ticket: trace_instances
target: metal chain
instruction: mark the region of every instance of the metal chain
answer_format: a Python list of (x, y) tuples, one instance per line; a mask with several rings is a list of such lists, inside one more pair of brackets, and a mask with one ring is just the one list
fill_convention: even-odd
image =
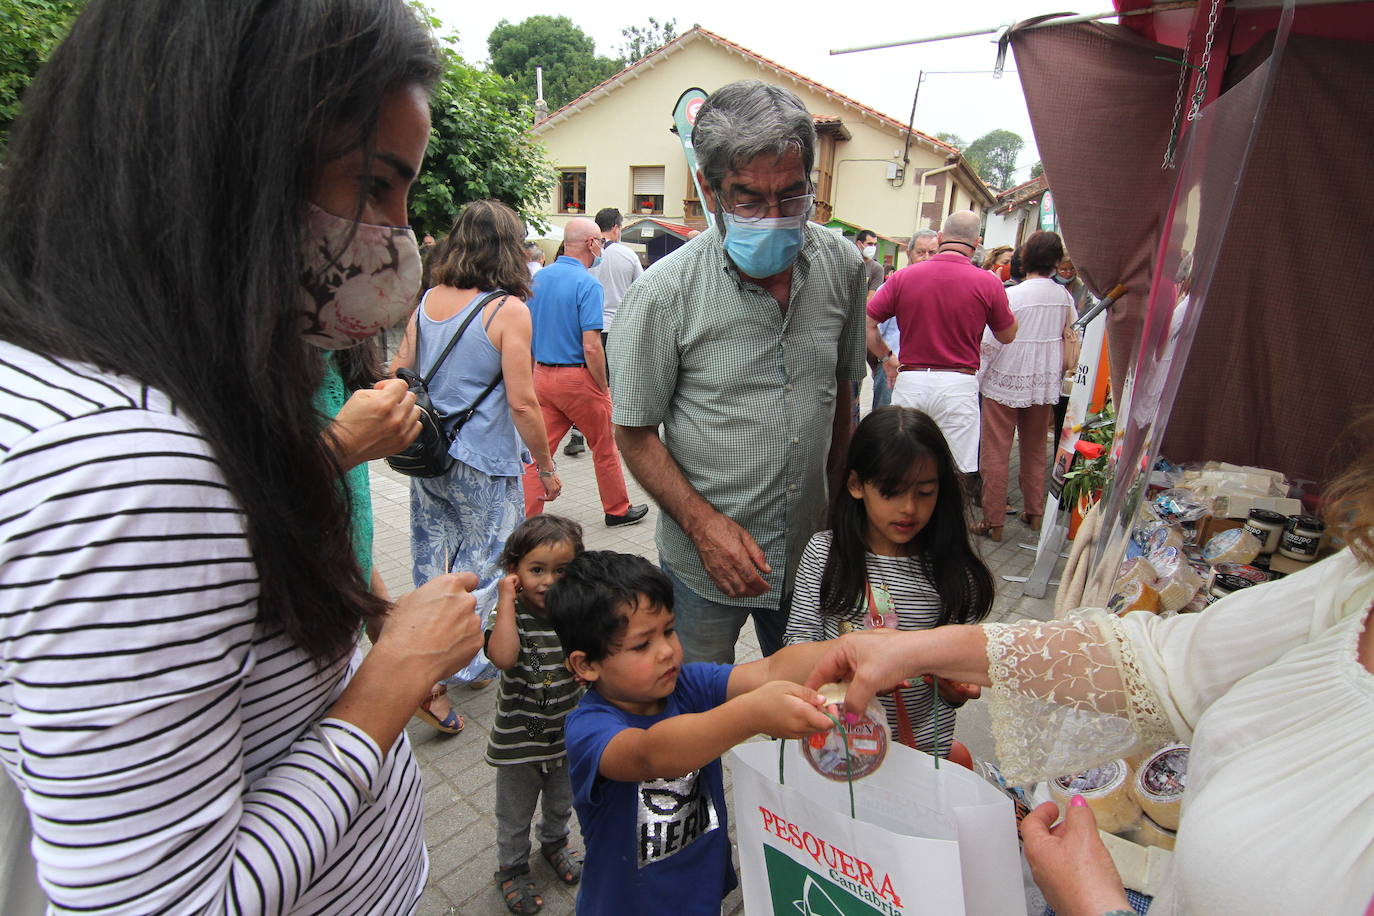
[(1161, 167), (1163, 169), (1172, 169), (1174, 165), (1174, 159), (1180, 137), (1182, 110), (1188, 75), (1192, 33), (1191, 28), (1187, 34), (1183, 51), (1183, 55), (1179, 70), (1179, 77), (1176, 95), (1176, 100), (1168, 142)]
[(1221, 5), (1221, 0), (1212, 0), (1209, 16), (1205, 45), (1199, 68), (1199, 77), (1191, 101), (1191, 106), (1187, 116), (1188, 121), (1195, 121), (1200, 115), (1200, 109), (1206, 94), (1211, 53), (1216, 26)]

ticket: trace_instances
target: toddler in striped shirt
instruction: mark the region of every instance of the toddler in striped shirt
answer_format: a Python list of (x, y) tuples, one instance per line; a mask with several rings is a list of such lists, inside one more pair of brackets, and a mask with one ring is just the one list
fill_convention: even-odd
[(565, 655), (545, 609), (546, 592), (583, 548), (581, 526), (572, 520), (542, 513), (520, 524), (508, 539), (501, 558), (509, 574), (499, 583), (497, 608), (486, 638), (488, 659), (501, 671), (496, 716), (485, 755), (488, 763), (497, 767), (496, 800), (498, 870), (494, 876), (510, 912), (521, 914), (537, 913), (543, 904), (529, 875), (530, 827), (536, 805), (542, 797), (542, 814), (537, 828), (542, 853), (560, 879), (569, 885), (579, 882), (583, 858), (568, 846), (572, 797), (564, 740), (564, 717), (576, 706), (582, 690), (565, 666)]

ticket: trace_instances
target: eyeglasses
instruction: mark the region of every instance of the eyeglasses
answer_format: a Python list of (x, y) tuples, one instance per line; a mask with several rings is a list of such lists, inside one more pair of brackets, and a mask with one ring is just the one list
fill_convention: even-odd
[(770, 213), (775, 207), (780, 217), (795, 217), (809, 213), (815, 201), (815, 194), (806, 194), (785, 198), (776, 201), (762, 200), (740, 202), (726, 208), (741, 222), (755, 222), (768, 217)]

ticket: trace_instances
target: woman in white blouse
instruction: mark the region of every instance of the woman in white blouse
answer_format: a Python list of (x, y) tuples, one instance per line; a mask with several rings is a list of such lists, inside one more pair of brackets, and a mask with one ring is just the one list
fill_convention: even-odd
[[(984, 685), (1002, 772), (1015, 784), (1051, 778), (1175, 739), (1192, 745), (1172, 868), (1149, 916), (1215, 916), (1304, 913), (1361, 916), (1374, 901), (1374, 522), (1374, 437), (1366, 437), (1357, 465), (1327, 492), (1328, 518), (1349, 547), (1294, 576), (1234, 593), (1202, 612), (1163, 619), (1144, 611), (1116, 618), (1094, 610), (1068, 620), (903, 632), (887, 639), (841, 643), (817, 668), (812, 683), (853, 679), (846, 698), (861, 705), (873, 691), (925, 673)], [(1088, 808), (1071, 807), (1064, 823), (1051, 829), (1056, 807), (1048, 804), (1029, 814), (1021, 828), (1036, 881), (1061, 916), (1131, 911)]]
[(1063, 376), (1063, 332), (1073, 319), (1072, 299), (1065, 290), (1051, 279), (1063, 254), (1063, 245), (1057, 233), (1037, 230), (1021, 248), (1021, 263), (1027, 279), (1007, 291), (1009, 304), (1020, 328), (1015, 341), (1003, 345), (985, 331), (979, 375), (981, 399), (981, 440), (979, 468), (982, 479), (983, 520), (974, 530), (1000, 542), (1008, 487), (1009, 457), (1013, 434), (1020, 435), (1020, 486), (1024, 508), (1020, 520), (1038, 530), (1044, 506), (1044, 488), (1047, 469), (1047, 438), (1055, 404), (1059, 400)]
[[(402, 0), (91, 0), (30, 88), (6, 152), (0, 196), (0, 597), (0, 811), (33, 831), (9, 861), (26, 860), (0, 889), (0, 913), (30, 913), (34, 877), (54, 912), (411, 913), (426, 880), (419, 772), (402, 729), (433, 683), (467, 663), (481, 644), (468, 575), (444, 575), (389, 607), (371, 594), (350, 546), (348, 502), (312, 396), (322, 377), (320, 348), (346, 348), (406, 316), (418, 291), (420, 262), (405, 203), (429, 136), (427, 89), (441, 73), (433, 39)], [(356, 651), (363, 620), (382, 623), (366, 659)], [(415, 409), (385, 381), (379, 394)]]

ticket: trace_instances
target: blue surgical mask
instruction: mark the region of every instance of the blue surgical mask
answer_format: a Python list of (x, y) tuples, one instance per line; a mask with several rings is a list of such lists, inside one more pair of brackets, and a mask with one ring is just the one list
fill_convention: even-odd
[(792, 217), (767, 218), (748, 222), (741, 221), (730, 212), (725, 210), (722, 215), (726, 229), (724, 248), (740, 271), (751, 278), (762, 279), (774, 276), (789, 268), (795, 261), (802, 246), (807, 218), (805, 214)]
[(593, 269), (597, 267), (602, 263), (603, 259), (603, 255), (597, 254), (599, 255), (595, 255), (592, 263), (589, 269)]
[(1052, 277), (1055, 283), (1066, 287), (1072, 283), (1073, 278), (1067, 278), (1057, 273)]

